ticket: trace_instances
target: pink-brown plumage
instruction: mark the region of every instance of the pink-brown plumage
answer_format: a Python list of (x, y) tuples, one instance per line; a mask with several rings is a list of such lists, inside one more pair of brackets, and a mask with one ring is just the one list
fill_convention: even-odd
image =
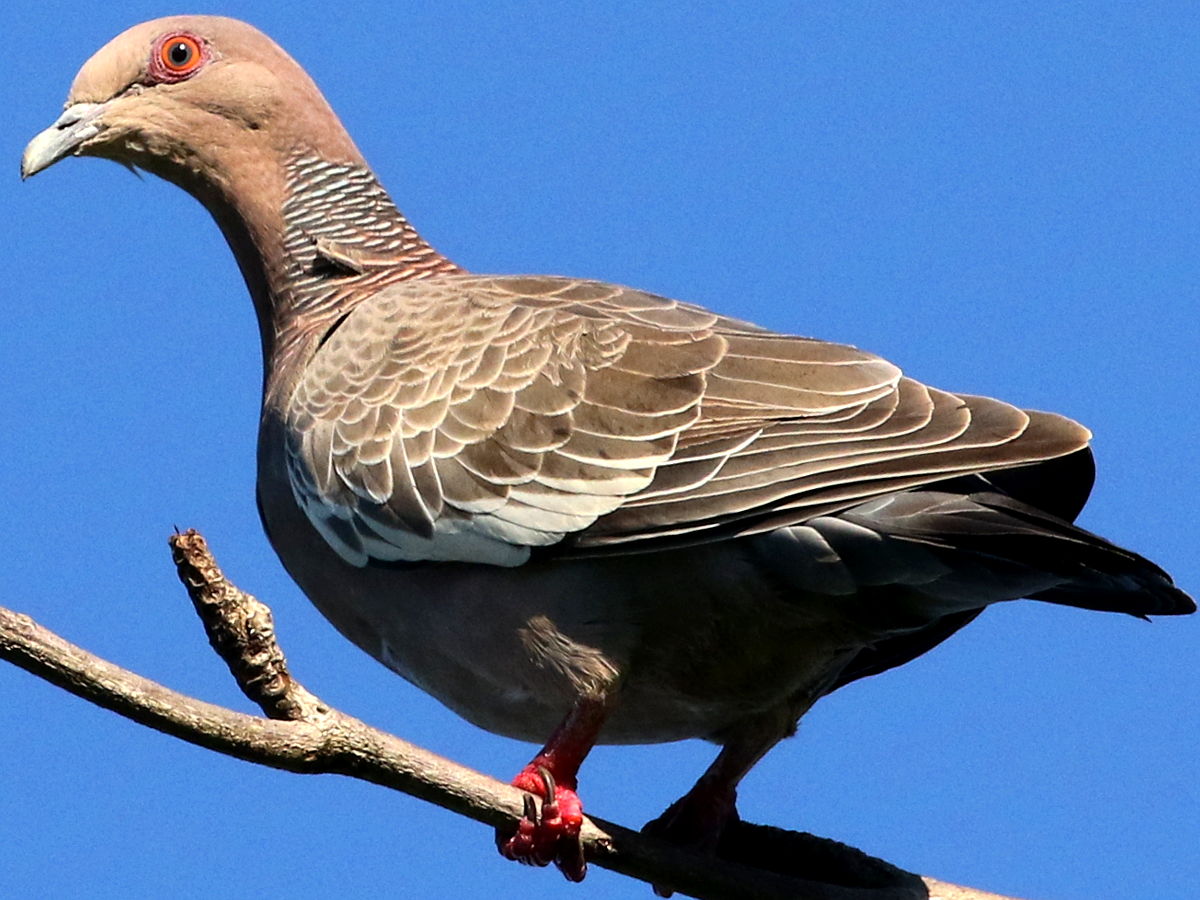
[[(1195, 604), (1150, 562), (1071, 525), (1091, 486), (1087, 429), (1064, 417), (924, 386), (884, 360), (851, 347), (778, 334), (669, 299), (614, 285), (555, 276), (473, 276), (434, 250), (399, 212), (305, 72), (268, 38), (242, 22), (212, 17), (177, 17), (137, 25), (100, 50), (76, 76), (63, 117), (29, 144), (22, 166), (28, 176), (71, 154), (105, 157), (158, 174), (195, 195), (211, 211), (237, 258), (257, 311), (264, 356), (263, 414), (259, 438), (259, 502), (269, 539), (291, 574), (331, 622), (362, 648), (483, 728), (526, 739), (552, 738), (519, 782), (536, 791), (547, 768), (574, 816), (575, 773), (593, 741), (648, 742), (704, 736), (722, 743), (721, 755), (695, 789), (655, 829), (710, 848), (733, 805), (738, 780), (823, 695), (850, 681), (905, 662), (946, 638), (991, 603), (1024, 597), (1140, 615), (1192, 612)], [(542, 864), (554, 855), (571, 877), (583, 877), (572, 828), (527, 821), (505, 847), (511, 856)]]

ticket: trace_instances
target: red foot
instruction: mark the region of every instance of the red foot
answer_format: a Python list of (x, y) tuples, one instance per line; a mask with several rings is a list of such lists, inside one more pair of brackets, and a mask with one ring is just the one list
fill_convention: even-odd
[(711, 854), (715, 852), (722, 833), (729, 822), (737, 819), (736, 804), (736, 793), (732, 790), (713, 790), (702, 784), (694, 788), (670, 806), (664, 813), (644, 826), (642, 832), (668, 841), (675, 844)]
[[(579, 882), (585, 878), (586, 866), (580, 834), (582, 822), (582, 805), (574, 789), (557, 783), (547, 766), (531, 764), (512, 781), (514, 786), (526, 791), (524, 814), (514, 834), (506, 838), (498, 835), (498, 847), (504, 857), (527, 865), (546, 866), (553, 861), (569, 880)], [(540, 814), (535, 796), (543, 798)]]
[[(714, 856), (725, 826), (738, 819), (736, 808), (736, 790), (721, 786), (714, 787), (703, 779), (695, 787), (669, 807), (664, 813), (644, 826), (642, 832), (678, 845)], [(669, 886), (656, 884), (653, 888), (655, 895), (666, 898), (672, 897), (673, 891)]]

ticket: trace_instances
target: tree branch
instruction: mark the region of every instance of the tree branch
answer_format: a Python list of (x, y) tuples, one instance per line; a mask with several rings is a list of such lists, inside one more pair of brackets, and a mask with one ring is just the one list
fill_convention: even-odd
[[(413, 745), (326, 705), (291, 677), (275, 636), (270, 609), (225, 578), (198, 532), (173, 535), (170, 542), (177, 569), (211, 642), (248, 698), (261, 708), (266, 718), (244, 714), (186, 696), (90, 654), (22, 615), (0, 607), (0, 657), (82, 698), (149, 727), (215, 751), (279, 769), (305, 774), (328, 773), (350, 776), (404, 792), (496, 828), (511, 828), (523, 813), (521, 791)], [(582, 835), (587, 859), (597, 865), (693, 896), (718, 900), (805, 898), (809, 900), (1007, 900), (991, 894), (920, 878), (846, 846), (819, 837), (739, 822), (727, 830), (716, 857), (700, 855), (595, 818), (586, 821)]]

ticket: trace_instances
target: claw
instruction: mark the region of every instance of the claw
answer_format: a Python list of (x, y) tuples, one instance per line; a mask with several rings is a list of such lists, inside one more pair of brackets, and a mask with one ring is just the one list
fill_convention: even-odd
[(581, 835), (577, 832), (570, 836), (565, 836), (559, 841), (558, 855), (555, 861), (556, 865), (566, 878), (574, 883), (582, 882), (586, 876), (587, 864)]
[(539, 820), (539, 816), (536, 798), (532, 795), (527, 793), (523, 795), (523, 818), (536, 826)]
[(547, 802), (553, 802), (553, 799), (556, 795), (556, 782), (550, 770), (544, 765), (537, 766), (537, 773), (542, 779), (544, 787), (544, 797), (547, 798)]

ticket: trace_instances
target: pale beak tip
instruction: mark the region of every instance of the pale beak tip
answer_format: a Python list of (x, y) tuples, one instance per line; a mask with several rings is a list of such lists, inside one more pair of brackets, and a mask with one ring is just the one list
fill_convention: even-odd
[(21, 177), (24, 181), (69, 155), (78, 155), (83, 144), (102, 130), (99, 119), (105, 108), (104, 104), (90, 103), (77, 103), (67, 108), (53, 125), (36, 135), (25, 148), (21, 162)]

